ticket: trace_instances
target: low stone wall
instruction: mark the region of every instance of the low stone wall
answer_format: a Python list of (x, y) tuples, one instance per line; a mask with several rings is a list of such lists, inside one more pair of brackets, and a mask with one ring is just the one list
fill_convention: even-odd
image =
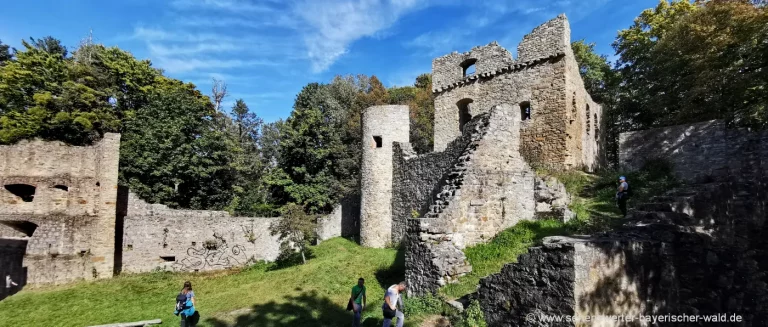
[(639, 170), (646, 161), (662, 158), (672, 163), (676, 176), (686, 181), (700, 182), (726, 180), (728, 176), (738, 175), (745, 169), (758, 168), (768, 172), (768, 136), (768, 132), (756, 132), (743, 128), (728, 128), (722, 120), (711, 121), (684, 125), (679, 125), (625, 133), (621, 133), (619, 155), (621, 170)]
[[(667, 284), (674, 281), (667, 270), (669, 258), (662, 243), (642, 240), (552, 237), (545, 239), (542, 246), (529, 249), (528, 253), (520, 256), (518, 263), (505, 265), (500, 273), (481, 279), (478, 295), (488, 326), (541, 326), (544, 322), (534, 320), (542, 315), (557, 316), (574, 316), (649, 315), (658, 313), (656, 307), (647, 305), (656, 301), (661, 303), (672, 295), (665, 292), (671, 288), (662, 289), (658, 281), (648, 282), (648, 278), (664, 279)], [(563, 323), (552, 326), (571, 326), (576, 325)]]
[[(170, 209), (166, 206), (157, 204), (148, 204), (130, 192), (125, 201), (127, 207), (123, 218), (122, 255), (120, 271), (130, 273), (148, 272), (155, 270), (188, 271), (205, 271), (225, 269), (242, 266), (258, 261), (274, 261), (280, 254), (281, 241), (278, 236), (272, 236), (269, 227), (281, 218), (234, 217), (223, 211), (183, 210)], [(347, 235), (354, 236), (356, 223), (359, 210), (355, 210), (356, 201), (348, 198), (329, 215), (318, 219), (318, 234), (321, 240)]]

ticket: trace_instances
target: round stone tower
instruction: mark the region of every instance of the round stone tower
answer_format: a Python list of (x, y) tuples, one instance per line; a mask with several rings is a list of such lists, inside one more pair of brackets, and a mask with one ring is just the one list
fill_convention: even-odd
[(370, 107), (364, 110), (362, 124), (363, 134), (362, 147), (361, 187), (362, 191), (361, 198), (360, 233), (361, 245), (369, 247), (382, 248), (391, 242), (392, 234), (392, 210), (391, 204), (393, 185), (393, 142), (409, 143), (409, 107), (405, 105), (384, 105)]

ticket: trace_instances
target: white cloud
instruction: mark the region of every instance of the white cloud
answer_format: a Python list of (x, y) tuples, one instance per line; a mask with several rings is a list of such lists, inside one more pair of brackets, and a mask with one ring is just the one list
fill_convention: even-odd
[(186, 58), (160, 57), (156, 62), (161, 68), (170, 73), (180, 73), (200, 70), (201, 69), (225, 69), (246, 67), (255, 66), (271, 66), (280, 65), (277, 62), (269, 60), (250, 60), (228, 59), (200, 58)]
[(246, 12), (256, 12), (265, 13), (274, 11), (273, 7), (247, 1), (227, 0), (175, 0), (171, 2), (172, 6), (182, 9), (193, 9), (197, 8), (210, 9), (215, 9), (241, 13)]
[(364, 37), (370, 37), (383, 30), (387, 29), (402, 16), (428, 5), (426, 1), (410, 0), (388, 0), (383, 1), (367, 0), (338, 0), (328, 1), (306, 0), (294, 6), (294, 13), (307, 27), (302, 32), (308, 55), (314, 72), (324, 71), (340, 57), (345, 54), (352, 43)]

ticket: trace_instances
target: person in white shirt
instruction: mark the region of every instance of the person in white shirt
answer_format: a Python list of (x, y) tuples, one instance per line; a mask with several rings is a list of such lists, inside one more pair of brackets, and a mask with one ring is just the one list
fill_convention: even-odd
[(6, 278), (6, 288), (9, 289), (12, 287), (10, 286), (17, 286), (19, 285), (12, 280), (10, 275), (7, 275)]
[(382, 307), (384, 315), (383, 327), (390, 327), (393, 318), (397, 317), (397, 327), (402, 327), (404, 323), (404, 315), (402, 311), (404, 308), (402, 297), (400, 295), (406, 288), (405, 281), (398, 284), (390, 286), (387, 290), (384, 299), (384, 303)]

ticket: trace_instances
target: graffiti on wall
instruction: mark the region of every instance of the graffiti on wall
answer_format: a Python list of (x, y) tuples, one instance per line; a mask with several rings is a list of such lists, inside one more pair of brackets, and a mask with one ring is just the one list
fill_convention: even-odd
[(199, 247), (191, 247), (186, 250), (187, 257), (174, 263), (173, 269), (177, 271), (189, 271), (206, 270), (225, 269), (243, 265), (247, 263), (248, 259), (245, 252), (245, 247), (241, 245), (236, 245), (230, 246), (223, 242), (216, 247), (207, 246)]

